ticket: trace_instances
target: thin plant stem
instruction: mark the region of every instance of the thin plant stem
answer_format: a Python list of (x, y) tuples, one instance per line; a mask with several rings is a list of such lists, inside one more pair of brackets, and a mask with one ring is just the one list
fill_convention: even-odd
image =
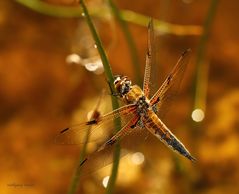
[(104, 67), (105, 75), (110, 83), (113, 84), (114, 79), (113, 76), (112, 72), (108, 59), (104, 50), (103, 45), (99, 37), (95, 27), (90, 17), (87, 7), (85, 5), (83, 0), (80, 0), (80, 2), (83, 12), (82, 14), (85, 18), (90, 30), (94, 40), (102, 61)]
[[(79, 7), (69, 7), (65, 6), (53, 5), (47, 3), (39, 0), (14, 0), (18, 3), (25, 6), (26, 7), (42, 14), (55, 17), (74, 18), (82, 17), (82, 9)], [(193, 35), (197, 36), (201, 34), (202, 30), (201, 26), (195, 25), (179, 25), (170, 23), (160, 20), (154, 19), (155, 26), (156, 28), (160, 33), (177, 35), (178, 36), (184, 36)], [(120, 10), (121, 15), (123, 20), (129, 22), (145, 27), (147, 27), (150, 17), (147, 16), (142, 14), (137, 13), (133, 11), (127, 10)], [(109, 9), (102, 7), (95, 7), (88, 10), (91, 16), (102, 18), (108, 18)]]
[(89, 138), (90, 131), (91, 127), (90, 126), (87, 130), (84, 140), (84, 144), (83, 144), (79, 159), (78, 165), (76, 169), (75, 174), (73, 176), (68, 192), (68, 194), (75, 194), (79, 185), (79, 182), (81, 174), (81, 170), (80, 165), (84, 159), (86, 153), (87, 145)]
[(209, 35), (213, 21), (216, 11), (217, 6), (219, 2), (219, 0), (212, 0), (209, 9), (206, 19), (203, 26), (203, 34), (202, 34), (200, 39), (196, 57), (196, 70), (195, 91), (195, 96), (194, 109), (199, 108), (205, 111), (206, 107), (206, 91), (208, 79), (208, 77), (209, 63), (205, 61), (205, 56), (207, 43), (208, 41)]
[[(90, 136), (91, 127), (89, 127), (86, 132), (84, 139), (84, 142), (80, 153), (78, 165), (76, 169), (75, 174), (73, 176), (70, 187), (69, 186), (68, 194), (75, 194), (79, 185), (80, 181), (81, 171), (81, 164), (84, 159), (86, 154), (87, 146)], [(104, 95), (104, 90), (103, 90), (101, 95), (100, 98), (99, 98), (95, 108), (94, 108), (90, 119), (88, 120), (96, 119), (100, 115), (99, 110), (98, 110), (101, 103), (102, 99)]]
[(114, 190), (115, 185), (118, 173), (118, 169), (120, 160), (120, 144), (118, 141), (115, 145), (114, 149), (113, 158), (113, 164), (110, 177), (107, 185), (105, 194), (112, 194)]
[(114, 15), (119, 22), (119, 23), (121, 27), (125, 37), (128, 44), (129, 50), (131, 55), (131, 59), (133, 66), (135, 74), (136, 82), (137, 84), (141, 85), (142, 83), (140, 67), (140, 63), (139, 63), (137, 51), (135, 43), (129, 29), (127, 22), (124, 20), (120, 11), (113, 1), (114, 0), (108, 0), (110, 6)]
[[(113, 82), (114, 80), (110, 65), (107, 58), (106, 54), (104, 50), (100, 39), (97, 33), (93, 23), (90, 17), (86, 6), (83, 0), (80, 0), (80, 3), (82, 7), (82, 9), (88, 25), (93, 37), (99, 53), (100, 54), (103, 65), (104, 66), (105, 74), (110, 84), (113, 85)], [(117, 142), (114, 148), (114, 152), (113, 165), (110, 178), (107, 186), (106, 193), (108, 194), (112, 193), (114, 188), (117, 176), (119, 163), (120, 157), (120, 144), (118, 143)], [(119, 106), (117, 99), (115, 97), (111, 96), (113, 110), (118, 108)], [(115, 131), (118, 132), (116, 131), (120, 130), (120, 119), (115, 119), (115, 123), (117, 127), (116, 127)]]

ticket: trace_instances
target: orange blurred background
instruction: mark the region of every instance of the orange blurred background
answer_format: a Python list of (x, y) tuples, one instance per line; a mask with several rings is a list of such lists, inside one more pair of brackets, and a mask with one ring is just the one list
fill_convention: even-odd
[[(1, 144), (0, 155), (0, 193), (6, 194), (11, 193), (37, 194), (42, 193), (66, 193), (78, 161), (80, 146), (61, 146), (54, 144), (54, 138), (61, 129), (74, 123), (86, 120), (87, 112), (94, 107), (103, 88), (109, 89), (104, 74), (96, 74), (89, 71), (81, 65), (69, 63), (69, 55), (76, 52), (87, 58), (98, 54), (90, 41), (91, 36), (83, 17), (68, 18), (45, 15), (32, 10), (16, 2), (4, 0), (0, 2), (0, 124), (1, 133), (0, 138)], [(155, 139), (148, 141), (139, 149), (144, 155), (144, 162), (138, 165), (131, 162), (130, 157), (122, 159), (114, 193), (134, 193), (143, 194), (170, 193), (239, 194), (239, 168), (238, 161), (239, 137), (239, 91), (238, 87), (239, 79), (239, 50), (238, 1), (232, 1), (220, 0), (206, 46), (204, 62), (209, 65), (208, 79), (206, 79), (205, 114), (204, 120), (199, 123), (194, 122), (191, 117), (195, 100), (193, 92), (196, 86), (194, 81), (197, 69), (195, 65), (197, 51), (200, 41), (200, 32), (193, 34), (177, 34), (162, 32), (157, 33), (158, 60), (160, 65), (159, 77), (164, 78), (176, 62), (181, 53), (187, 48), (192, 48), (192, 59), (187, 69), (179, 95), (172, 105), (164, 121), (197, 159), (195, 165), (174, 153)], [(174, 1), (163, 0), (139, 1), (128, 1), (124, 0), (115, 2), (120, 9), (125, 9), (174, 24), (186, 26), (192, 25), (203, 26), (211, 1), (182, 0)], [(104, 44), (114, 73), (127, 75), (135, 81), (135, 71), (131, 61), (128, 46), (119, 24), (110, 13), (104, 20), (99, 12), (93, 18)], [(128, 23), (137, 48), (141, 74), (142, 78), (145, 62), (145, 55), (147, 47), (147, 27), (132, 23)], [(89, 176), (80, 182), (78, 193), (104, 193), (105, 189), (101, 182), (109, 172), (109, 168)], [(77, 1), (71, 0), (50, 0), (46, 2), (55, 6), (77, 7)], [(101, 1), (91, 0), (86, 2), (91, 9), (107, 5)], [(109, 95), (102, 104), (105, 113), (111, 109)]]

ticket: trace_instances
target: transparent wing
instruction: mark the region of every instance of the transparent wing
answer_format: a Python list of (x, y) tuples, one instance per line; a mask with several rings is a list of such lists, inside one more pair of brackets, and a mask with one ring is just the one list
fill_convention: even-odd
[[(86, 158), (81, 164), (80, 168), (83, 176), (94, 172), (112, 163), (113, 161), (113, 155), (116, 143), (115, 145), (105, 147), (104, 149), (98, 151), (98, 150), (87, 156)], [(150, 133), (145, 129), (135, 127), (134, 129), (120, 140), (120, 148), (121, 146), (120, 158), (124, 156), (133, 150), (138, 150), (139, 145), (143, 143), (148, 135)]]
[(152, 19), (151, 19), (148, 25), (148, 42), (146, 58), (145, 72), (144, 75), (143, 90), (146, 97), (149, 98), (150, 90), (150, 80), (151, 72), (152, 60), (153, 54), (152, 56), (153, 48), (153, 44), (152, 44), (154, 40), (154, 28)]
[[(152, 20), (152, 24), (149, 24), (148, 33), (148, 46), (151, 54), (150, 61), (150, 69), (151, 67), (150, 74), (148, 79), (149, 89), (150, 87), (149, 92), (148, 98), (150, 99), (155, 93), (158, 90), (159, 86), (159, 73), (161, 69), (159, 68), (161, 67), (159, 59), (160, 49), (160, 42), (161, 44), (160, 36), (158, 36), (157, 29), (154, 25), (154, 23)], [(147, 66), (147, 61), (146, 64)]]
[(169, 105), (173, 98), (177, 95), (178, 89), (180, 85), (187, 64), (188, 64), (190, 57), (191, 50), (189, 49), (182, 54), (177, 63), (174, 67), (161, 86), (153, 96), (150, 100), (150, 104), (156, 108), (157, 110), (157, 115), (161, 118), (162, 118), (169, 107)]
[(115, 124), (114, 119), (119, 118), (121, 119), (121, 126), (124, 126), (130, 118), (131, 119), (135, 114), (136, 110), (136, 106), (134, 105), (126, 105), (105, 115), (99, 117), (90, 121), (71, 126), (71, 127), (64, 129), (56, 136), (55, 141), (56, 144), (84, 144), (86, 134), (90, 129), (89, 142), (100, 143), (109, 136), (113, 134), (115, 128)]

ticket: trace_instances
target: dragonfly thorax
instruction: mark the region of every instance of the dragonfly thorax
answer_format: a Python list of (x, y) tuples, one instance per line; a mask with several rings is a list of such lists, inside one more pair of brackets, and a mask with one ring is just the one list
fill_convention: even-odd
[(150, 108), (150, 107), (149, 103), (144, 95), (140, 97), (136, 103), (137, 107), (137, 113), (141, 116), (145, 116)]
[(131, 87), (131, 80), (126, 76), (117, 75), (116, 77), (115, 75), (114, 85), (117, 92), (121, 97), (123, 97), (130, 91)]

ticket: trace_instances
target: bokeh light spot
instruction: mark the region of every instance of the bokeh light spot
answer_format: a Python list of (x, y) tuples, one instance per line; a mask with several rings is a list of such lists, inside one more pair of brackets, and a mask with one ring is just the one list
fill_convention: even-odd
[(107, 176), (103, 178), (102, 184), (104, 187), (105, 189), (107, 187), (108, 183), (110, 177), (108, 176)]
[(204, 116), (204, 111), (201, 109), (195, 109), (192, 113), (191, 118), (192, 116), (193, 121), (197, 122), (201, 122), (204, 118), (205, 114)]
[(131, 159), (132, 163), (137, 164), (135, 165), (139, 165), (143, 163), (144, 161), (144, 156), (141, 152), (137, 152), (133, 154), (132, 153)]

